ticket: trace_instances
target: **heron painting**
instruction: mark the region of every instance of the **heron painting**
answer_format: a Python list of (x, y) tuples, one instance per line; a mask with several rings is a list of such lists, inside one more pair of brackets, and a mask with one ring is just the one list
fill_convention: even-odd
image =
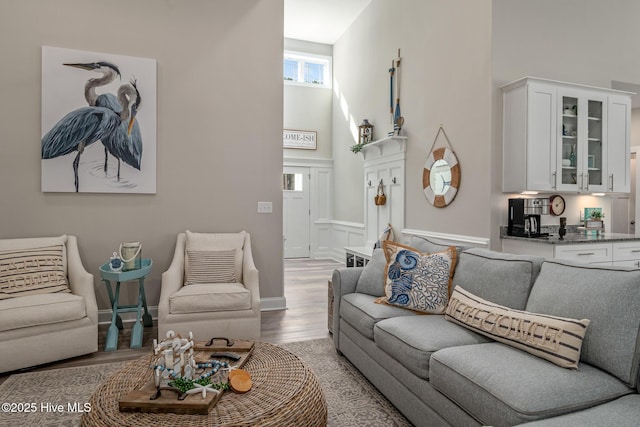
[(42, 137), (41, 142), (42, 192), (155, 193), (156, 183), (156, 61), (150, 59), (49, 47), (42, 47)]

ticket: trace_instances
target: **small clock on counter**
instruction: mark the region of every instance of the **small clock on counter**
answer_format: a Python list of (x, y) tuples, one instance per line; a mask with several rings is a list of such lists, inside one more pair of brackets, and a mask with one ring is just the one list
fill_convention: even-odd
[(566, 205), (565, 202), (564, 198), (560, 195), (551, 195), (549, 201), (550, 199), (550, 214), (554, 216), (558, 216), (562, 214), (565, 210)]

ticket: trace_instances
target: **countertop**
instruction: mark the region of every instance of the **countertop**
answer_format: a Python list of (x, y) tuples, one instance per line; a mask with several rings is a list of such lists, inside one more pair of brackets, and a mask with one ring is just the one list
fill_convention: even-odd
[(567, 226), (568, 231), (563, 240), (559, 240), (558, 227), (551, 227), (548, 229), (542, 228), (541, 232), (548, 232), (549, 236), (533, 238), (513, 236), (507, 236), (506, 227), (501, 227), (501, 239), (508, 239), (532, 242), (536, 243), (561, 245), (566, 244), (597, 243), (608, 243), (630, 241), (640, 241), (640, 237), (634, 234), (616, 233), (606, 232), (598, 234), (594, 234), (575, 231), (578, 228)]

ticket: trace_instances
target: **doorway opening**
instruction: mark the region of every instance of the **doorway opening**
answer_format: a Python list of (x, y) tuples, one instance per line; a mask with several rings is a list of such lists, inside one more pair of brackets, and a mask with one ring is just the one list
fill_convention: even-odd
[(284, 259), (301, 258), (310, 258), (310, 220), (311, 216), (310, 201), (310, 169), (307, 167), (297, 167), (285, 166), (283, 172), (283, 219)]

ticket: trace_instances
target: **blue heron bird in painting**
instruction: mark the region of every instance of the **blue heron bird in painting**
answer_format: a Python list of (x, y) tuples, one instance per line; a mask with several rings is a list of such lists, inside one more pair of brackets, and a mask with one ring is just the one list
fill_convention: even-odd
[[(107, 173), (108, 161), (109, 152), (118, 160), (117, 179), (120, 180), (121, 160), (139, 171), (141, 167), (142, 149), (142, 140), (139, 123), (135, 118), (132, 129), (124, 122), (112, 133), (101, 140), (105, 148), (105, 157), (104, 172)], [(122, 108), (116, 97), (112, 93), (96, 94), (96, 88), (110, 83), (121, 75), (117, 66), (111, 63), (102, 61), (90, 63), (65, 63), (64, 65), (76, 68), (102, 73), (102, 77), (89, 79), (86, 83), (84, 93), (87, 103), (91, 106), (104, 107), (120, 113)], [(140, 106), (141, 98), (138, 91), (136, 107)], [(134, 83), (134, 88), (138, 89)]]
[(86, 147), (99, 140), (103, 141), (119, 129), (120, 125), (125, 124), (128, 135), (131, 131), (139, 105), (139, 93), (133, 81), (132, 84), (126, 84), (119, 87), (117, 99), (121, 109), (119, 113), (110, 108), (99, 106), (82, 107), (67, 114), (42, 138), (42, 159), (50, 159), (66, 155), (78, 151), (73, 163), (75, 192), (79, 191), (78, 167), (81, 155)]

